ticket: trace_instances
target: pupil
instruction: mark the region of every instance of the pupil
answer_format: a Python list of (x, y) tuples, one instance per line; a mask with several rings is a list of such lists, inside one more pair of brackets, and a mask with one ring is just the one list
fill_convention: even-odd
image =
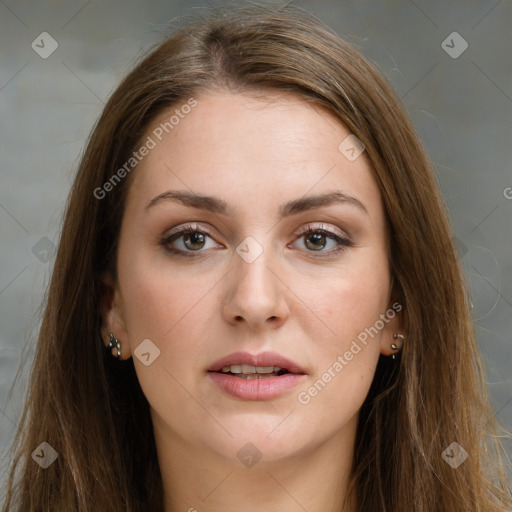
[[(195, 233), (187, 234), (185, 237), (185, 244), (188, 248), (197, 249), (201, 248), (204, 243), (204, 237), (201, 233), (197, 232), (193, 232)], [(187, 240), (191, 240), (192, 245), (199, 244), (199, 247), (188, 247), (187, 242)], [(197, 241), (197, 238), (199, 238), (199, 241)]]
[[(313, 238), (316, 239), (317, 243), (322, 239), (325, 238), (325, 235), (321, 233), (316, 233), (318, 234), (313, 234), (306, 238), (306, 245), (308, 245), (309, 240)], [(320, 247), (317, 245), (312, 245), (312, 248), (315, 250), (321, 249), (322, 248), (325, 244), (326, 243), (322, 244), (322, 247)]]

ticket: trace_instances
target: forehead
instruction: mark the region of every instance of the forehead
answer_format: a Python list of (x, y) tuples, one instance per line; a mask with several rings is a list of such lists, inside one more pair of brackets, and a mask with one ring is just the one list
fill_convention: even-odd
[(312, 193), (316, 194), (340, 188), (346, 193), (358, 196), (377, 217), (382, 211), (380, 193), (373, 176), (369, 161), (364, 152), (356, 160), (350, 161), (341, 152), (339, 146), (350, 135), (350, 131), (333, 115), (295, 95), (265, 92), (234, 94), (220, 92), (184, 99), (159, 114), (149, 126), (142, 140), (152, 139), (154, 146), (136, 168), (133, 184), (130, 188), (129, 203), (140, 208), (157, 195), (168, 189), (187, 189), (194, 192), (221, 197), (230, 203), (261, 209), (263, 200), (276, 207), (285, 200)]

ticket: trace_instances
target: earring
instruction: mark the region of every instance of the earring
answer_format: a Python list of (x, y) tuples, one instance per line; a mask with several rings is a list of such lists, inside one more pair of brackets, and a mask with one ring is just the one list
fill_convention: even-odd
[(117, 355), (113, 357), (115, 357), (120, 360), (122, 354), (121, 349), (121, 345), (120, 341), (116, 338), (115, 337), (113, 333), (109, 333), (110, 340), (107, 349), (111, 349), (116, 348), (117, 350)]
[[(405, 338), (403, 334), (398, 333), (394, 333), (393, 336), (394, 339), (401, 338), (403, 343), (405, 340)], [(399, 349), (399, 348), (394, 342), (391, 346), (391, 347), (394, 351), (398, 351)], [(392, 359), (395, 360), (396, 358), (395, 354), (392, 354)]]

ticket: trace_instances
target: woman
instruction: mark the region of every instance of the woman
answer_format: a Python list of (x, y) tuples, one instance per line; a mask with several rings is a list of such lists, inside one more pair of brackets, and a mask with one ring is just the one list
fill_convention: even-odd
[(489, 402), (461, 272), (452, 243), (448, 220), (427, 158), (396, 94), (374, 68), (352, 47), (305, 12), (289, 7), (217, 11), (182, 28), (144, 59), (115, 90), (91, 136), (70, 195), (35, 358), (28, 397), (18, 433), (5, 510), (52, 511), (308, 510), (454, 512), (510, 510), (511, 498), (495, 435), (498, 429)]

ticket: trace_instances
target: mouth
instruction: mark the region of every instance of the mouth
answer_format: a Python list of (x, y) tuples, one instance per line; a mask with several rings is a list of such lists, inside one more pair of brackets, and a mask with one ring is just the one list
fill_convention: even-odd
[(306, 372), (298, 364), (275, 352), (265, 352), (258, 354), (252, 354), (245, 352), (238, 352), (229, 355), (215, 362), (207, 371), (214, 372), (239, 378), (248, 380), (255, 379), (265, 379), (273, 377), (277, 377), (288, 374), (305, 374)]
[(303, 383), (307, 377), (305, 370), (296, 363), (275, 352), (265, 352), (255, 355), (245, 352), (238, 352), (229, 355), (217, 361), (208, 369), (207, 374), (212, 382), (219, 390), (232, 398), (245, 401), (260, 401), (276, 399), (289, 393)]
[(244, 364), (231, 364), (223, 367), (219, 373), (248, 380), (253, 379), (263, 379), (272, 377), (276, 377), (290, 373), (287, 369), (273, 366), (256, 366)]

